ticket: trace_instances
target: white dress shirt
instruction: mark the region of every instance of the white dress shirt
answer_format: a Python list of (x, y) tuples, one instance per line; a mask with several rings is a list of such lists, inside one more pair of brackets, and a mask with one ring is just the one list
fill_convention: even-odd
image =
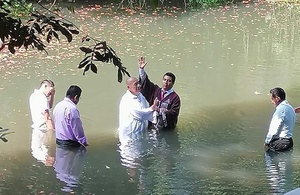
[(152, 109), (149, 105), (144, 96), (140, 93), (137, 96), (132, 94), (131, 92), (127, 90), (125, 94), (122, 97), (119, 107), (119, 129), (118, 127), (120, 143), (121, 142), (131, 139), (135, 139), (138, 138), (144, 134), (148, 127), (148, 121), (153, 122), (155, 118), (153, 115), (154, 111)]

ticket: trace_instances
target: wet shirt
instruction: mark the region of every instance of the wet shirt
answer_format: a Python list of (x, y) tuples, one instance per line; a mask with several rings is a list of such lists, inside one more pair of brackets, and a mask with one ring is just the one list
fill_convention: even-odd
[(87, 145), (87, 138), (86, 138), (80, 117), (79, 111), (77, 108), (76, 104), (73, 103), (70, 99), (65, 97), (64, 99), (55, 106), (53, 113), (55, 130), (56, 138), (62, 140), (72, 140), (77, 142), (83, 145)]
[(50, 110), (49, 103), (46, 96), (45, 95), (41, 90), (35, 89), (33, 93), (30, 96), (29, 101), (31, 113), (32, 121), (33, 122), (32, 127), (34, 129), (38, 129), (45, 130), (46, 128), (46, 123), (45, 119), (44, 114), (46, 110)]
[(272, 117), (267, 135), (265, 141), (265, 143), (269, 144), (273, 139), (282, 138), (291, 138), (292, 136), (293, 130), (295, 123), (295, 117), (296, 115), (293, 107), (285, 100), (284, 100), (277, 106), (275, 111)]
[(125, 94), (123, 95), (119, 105), (119, 129), (118, 127), (119, 134), (119, 138), (121, 142), (128, 138), (135, 139), (135, 137), (137, 137), (141, 136), (148, 127), (148, 121), (152, 121), (154, 120), (154, 116), (153, 115), (154, 111), (150, 108), (148, 103), (142, 94), (140, 92), (137, 96), (132, 94), (131, 92), (127, 90)]

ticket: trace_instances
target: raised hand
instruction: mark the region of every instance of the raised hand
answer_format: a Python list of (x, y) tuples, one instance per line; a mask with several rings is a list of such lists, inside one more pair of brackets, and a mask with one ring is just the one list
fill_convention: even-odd
[(146, 60), (145, 62), (145, 57), (140, 57), (138, 60), (138, 64), (141, 69), (143, 69), (147, 64)]
[(152, 105), (151, 106), (152, 110), (157, 111), (159, 110), (158, 105), (159, 101), (156, 97)]

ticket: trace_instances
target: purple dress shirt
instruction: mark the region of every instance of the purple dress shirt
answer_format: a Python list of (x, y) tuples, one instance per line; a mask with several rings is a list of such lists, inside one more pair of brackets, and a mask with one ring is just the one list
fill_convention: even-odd
[(56, 105), (53, 112), (56, 139), (65, 140), (72, 140), (77, 142), (83, 145), (87, 145), (87, 138), (86, 138), (80, 117), (79, 111), (77, 108), (76, 104), (75, 104), (68, 98), (66, 97)]

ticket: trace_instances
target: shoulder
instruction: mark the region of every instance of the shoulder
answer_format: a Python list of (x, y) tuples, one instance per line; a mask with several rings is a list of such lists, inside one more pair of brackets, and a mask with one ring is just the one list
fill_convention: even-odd
[(173, 99), (175, 99), (179, 101), (180, 101), (180, 97), (174, 90), (170, 95), (174, 96), (173, 97)]

